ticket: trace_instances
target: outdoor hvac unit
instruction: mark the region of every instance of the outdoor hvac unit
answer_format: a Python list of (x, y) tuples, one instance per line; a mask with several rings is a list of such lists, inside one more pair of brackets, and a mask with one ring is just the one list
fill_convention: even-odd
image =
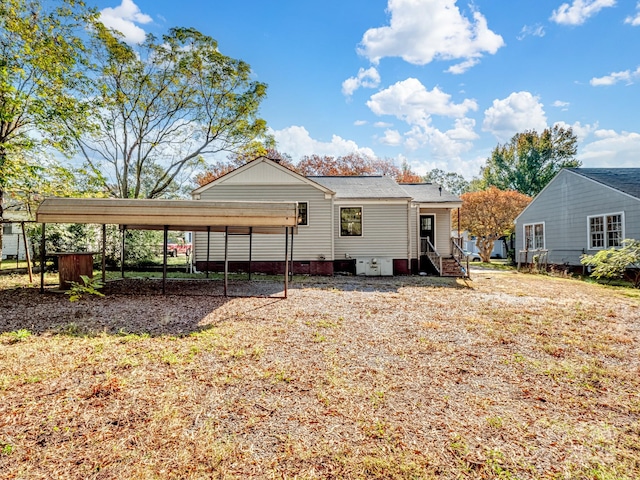
[(393, 265), (392, 258), (386, 257), (367, 257), (365, 258), (356, 258), (356, 275), (373, 276), (393, 276)]

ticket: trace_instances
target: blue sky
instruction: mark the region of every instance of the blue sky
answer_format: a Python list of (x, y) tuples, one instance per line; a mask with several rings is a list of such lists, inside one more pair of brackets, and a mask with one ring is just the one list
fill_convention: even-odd
[(468, 1), (442, 0), (181, 0), (101, 0), (93, 3), (102, 11), (103, 23), (122, 32), (131, 44), (142, 41), (148, 32), (158, 36), (175, 26), (193, 27), (218, 40), (220, 52), (250, 63), (256, 79), (268, 84), (268, 97), (261, 106), (261, 114), (272, 130), (280, 151), (290, 154), (295, 161), (306, 154), (341, 155), (355, 151), (408, 163), (420, 174), (434, 168), (457, 172), (469, 179), (477, 174), (494, 147), (509, 140), (516, 132), (559, 124), (572, 127), (579, 138), (578, 157), (585, 167), (640, 167), (640, 2), (617, 0), (521, 0), (511, 1), (481, 0)]

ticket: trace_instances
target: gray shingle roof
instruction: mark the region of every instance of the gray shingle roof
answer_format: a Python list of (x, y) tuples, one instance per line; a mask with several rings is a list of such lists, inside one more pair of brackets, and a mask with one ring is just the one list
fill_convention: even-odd
[(439, 185), (430, 183), (421, 183), (419, 184), (400, 184), (401, 187), (413, 198), (415, 202), (422, 203), (440, 203), (444, 202), (448, 203), (453, 202), (461, 202), (461, 199), (455, 195), (443, 189), (441, 191)]
[(569, 168), (568, 170), (605, 185), (640, 199), (640, 168)]
[(307, 178), (320, 184), (336, 193), (336, 198), (373, 199), (408, 199), (412, 196), (406, 191), (391, 178), (384, 176), (309, 176)]

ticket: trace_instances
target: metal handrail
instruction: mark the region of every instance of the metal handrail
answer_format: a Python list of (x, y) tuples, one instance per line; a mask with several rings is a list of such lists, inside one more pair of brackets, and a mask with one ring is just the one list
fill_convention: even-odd
[(427, 257), (436, 269), (439, 275), (441, 275), (442, 269), (442, 258), (428, 238), (421, 238), (421, 254)]
[[(464, 252), (456, 240), (461, 240), (454, 237), (451, 238), (452, 246), (453, 258), (460, 267), (463, 274), (465, 278), (470, 278), (469, 271), (469, 257)], [(465, 264), (463, 267), (461, 260), (464, 259)]]

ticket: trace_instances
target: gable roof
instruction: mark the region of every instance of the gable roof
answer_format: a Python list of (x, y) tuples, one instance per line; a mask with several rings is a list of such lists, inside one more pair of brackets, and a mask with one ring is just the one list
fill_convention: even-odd
[(419, 203), (461, 203), (461, 199), (457, 196), (445, 190), (439, 185), (431, 183), (413, 183), (411, 184), (400, 184), (400, 187), (404, 189), (413, 199), (414, 202)]
[(309, 179), (335, 192), (336, 198), (353, 199), (409, 199), (412, 197), (391, 178), (386, 176), (310, 176)]
[(636, 198), (640, 200), (640, 168), (568, 168), (567, 170), (602, 184), (620, 191)]
[(192, 196), (197, 195), (210, 188), (233, 179), (235, 176), (254, 168), (258, 168), (264, 165), (268, 166), (276, 170), (289, 177), (291, 181), (296, 181), (307, 184), (327, 194), (334, 194), (335, 192), (320, 184), (286, 167), (275, 161), (263, 156), (248, 162), (240, 167), (233, 170), (202, 186), (196, 189), (191, 192)]

